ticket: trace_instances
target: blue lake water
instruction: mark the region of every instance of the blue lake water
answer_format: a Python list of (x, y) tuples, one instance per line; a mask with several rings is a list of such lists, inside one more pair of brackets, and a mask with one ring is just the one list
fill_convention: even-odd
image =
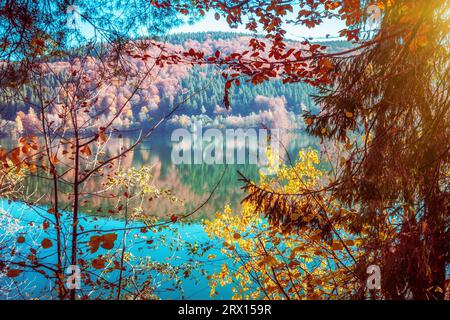
[[(194, 267), (188, 278), (183, 278), (179, 291), (175, 290), (173, 281), (164, 282), (163, 277), (152, 271), (155, 282), (161, 281), (155, 293), (160, 299), (210, 299), (210, 292), (207, 275), (219, 270), (223, 263), (232, 264), (229, 260), (220, 253), (220, 243), (213, 242), (209, 239), (200, 223), (185, 224), (175, 223), (168, 229), (157, 232), (148, 231), (144, 235), (140, 229), (143, 223), (133, 222), (128, 225), (129, 228), (137, 228), (127, 233), (127, 251), (137, 258), (144, 258), (163, 263), (168, 262), (173, 267), (183, 264)], [(3, 236), (2, 240), (3, 244), (15, 243), (18, 236), (24, 236), (27, 242), (22, 245), (16, 244), (17, 255), (28, 250), (28, 246), (39, 247), (39, 243), (45, 238), (54, 239), (54, 228), (49, 228), (45, 231), (41, 226), (49, 215), (44, 208), (33, 210), (23, 203), (0, 200), (0, 209), (2, 216), (8, 216), (16, 219), (15, 231), (8, 235), (4, 224), (0, 224), (0, 232)], [(46, 295), (53, 284), (36, 272), (26, 271), (14, 279), (18, 284), (24, 281), (30, 283), (26, 291), (28, 298), (52, 298)], [(113, 230), (123, 228), (125, 221), (102, 217), (94, 218), (88, 215), (82, 215), (80, 219), (80, 228), (85, 229)], [(200, 248), (211, 247), (200, 257), (195, 260), (181, 239), (186, 239)], [(44, 257), (57, 250), (53, 247), (48, 249), (39, 249), (37, 255), (49, 264), (57, 262), (55, 256)], [(218, 288), (216, 299), (231, 299), (231, 291), (230, 287)], [(101, 248), (94, 254), (86, 253), (83, 257), (86, 261), (101, 254), (106, 254), (107, 250)], [(114, 248), (109, 251), (118, 250), (122, 242), (122, 232), (116, 231), (118, 235)], [(61, 216), (64, 223), (63, 230), (68, 230), (70, 215), (66, 213)], [(119, 271), (114, 271), (106, 277), (111, 282), (117, 282)], [(99, 290), (90, 293), (90, 298), (102, 297), (108, 293)], [(12, 280), (4, 276), (0, 281), (0, 287), (4, 288)], [(206, 257), (210, 254), (214, 254), (217, 258), (210, 260)], [(160, 244), (160, 239), (168, 239), (166, 245)], [(81, 292), (89, 292), (91, 288), (81, 288)], [(148, 239), (154, 240), (151, 246), (146, 245)], [(84, 237), (86, 242), (90, 236), (98, 233), (91, 233)], [(0, 294), (0, 299), (5, 299), (9, 296)], [(90, 272), (98, 271), (91, 267)], [(80, 236), (82, 243), (84, 236)], [(20, 261), (20, 257), (15, 260)]]
[[(127, 267), (124, 276), (127, 280), (132, 279), (137, 286), (151, 288), (154, 296), (163, 299), (210, 299), (208, 276), (220, 270), (223, 263), (232, 268), (232, 262), (221, 254), (222, 242), (209, 239), (202, 226), (202, 220), (210, 219), (228, 203), (238, 215), (243, 194), (237, 171), (254, 180), (258, 178), (258, 166), (250, 164), (230, 165), (176, 165), (171, 162), (172, 145), (168, 134), (162, 134), (145, 141), (120, 163), (125, 168), (151, 166), (153, 175), (149, 184), (168, 190), (182, 201), (174, 204), (163, 199), (144, 203), (145, 212), (163, 221), (170, 219), (171, 214), (182, 214), (190, 211), (204, 202), (223, 175), (221, 182), (209, 200), (192, 218), (189, 224), (171, 223), (169, 228), (160, 229), (139, 230), (145, 225), (140, 221), (129, 222), (128, 228), (132, 229), (126, 236)], [(26, 261), (31, 249), (36, 248), (38, 259), (50, 265), (56, 265), (55, 227), (42, 228), (44, 221), (51, 222), (54, 218), (53, 214), (47, 212), (52, 188), (52, 181), (31, 176), (25, 179), (26, 194), (32, 194), (39, 207), (30, 208), (25, 204), (0, 199), (0, 246), (2, 252), (15, 251), (10, 260), (17, 262)], [(123, 216), (107, 214), (109, 210), (118, 204), (103, 197), (90, 196), (87, 203), (80, 203), (82, 214), (78, 227), (83, 234), (78, 239), (83, 252), (79, 255), (86, 263), (84, 270), (94, 282), (98, 279), (116, 284), (120, 272), (113, 269), (108, 273), (92, 268), (92, 259), (102, 254), (107, 260), (107, 267), (120, 258), (124, 223)], [(0, 299), (14, 298), (32, 298), (53, 299), (57, 297), (52, 287), (55, 281), (50, 282), (38, 272), (27, 269), (14, 279), (0, 276)], [(100, 230), (117, 234), (117, 238), (111, 251), (100, 248), (92, 254), (88, 244), (91, 236), (101, 234), (97, 232), (85, 232), (89, 230)], [(299, 149), (313, 146), (315, 141), (301, 134), (284, 135), (291, 157), (295, 159)], [(71, 213), (62, 213), (63, 266), (69, 266)], [(81, 296), (106, 299), (115, 298), (114, 289), (108, 288), (92, 290), (88, 285), (78, 291)], [(109, 155), (115, 155), (121, 146), (133, 144), (133, 136), (109, 141), (105, 153)], [(59, 188), (59, 208), (70, 208), (72, 201), (69, 195), (73, 190), (63, 184)], [(106, 176), (90, 179), (83, 184), (83, 191), (87, 193), (98, 190)], [(232, 297), (231, 287), (218, 287), (215, 299), (228, 299)], [(14, 147), (16, 142), (11, 139), (1, 139), (0, 145), (8, 150)], [(42, 239), (50, 239), (54, 242), (51, 248), (44, 249), (41, 245)], [(23, 286), (22, 296), (14, 296), (16, 284)], [(17, 243), (18, 236), (25, 236), (25, 243)], [(165, 274), (172, 270), (173, 274)]]

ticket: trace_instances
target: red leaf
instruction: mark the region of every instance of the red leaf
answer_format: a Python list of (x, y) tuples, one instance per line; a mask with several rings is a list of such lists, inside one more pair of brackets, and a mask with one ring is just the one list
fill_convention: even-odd
[(44, 249), (46, 249), (52, 247), (53, 245), (51, 241), (52, 240), (50, 240), (46, 238), (42, 240), (41, 245)]
[(59, 160), (56, 155), (52, 155), (50, 158), (50, 162), (54, 165), (58, 164), (59, 162)]
[(44, 230), (48, 229), (50, 225), (48, 221), (44, 221), (42, 225), (42, 226)]
[(114, 247), (114, 243), (117, 238), (117, 234), (111, 233), (113, 234), (107, 234), (100, 236), (92, 236), (90, 239), (89, 244), (91, 251), (91, 253), (95, 253), (98, 249), (100, 245), (104, 249), (110, 250)]
[(10, 158), (14, 165), (20, 167), (21, 161), (19, 157), (20, 153), (20, 149), (19, 148), (15, 148), (10, 151)]
[(107, 234), (103, 235), (103, 242), (101, 246), (103, 248), (108, 250), (113, 248), (114, 247), (114, 243), (117, 238), (117, 234), (111, 233), (113, 234)]
[(100, 129), (99, 134), (99, 139), (101, 143), (105, 143), (107, 140), (107, 138), (105, 134), (105, 130), (104, 129)]
[(14, 269), (10, 269), (10, 271), (9, 269), (6, 275), (10, 278), (14, 278), (20, 275), (23, 271), (23, 270)]
[(92, 155), (92, 153), (90, 147), (87, 145), (85, 145), (85, 146), (81, 148), (80, 152), (86, 156), (87, 156), (87, 157)]
[(105, 259), (101, 258), (98, 258), (93, 260), (92, 265), (95, 269), (103, 269), (105, 266), (105, 261), (106, 263)]

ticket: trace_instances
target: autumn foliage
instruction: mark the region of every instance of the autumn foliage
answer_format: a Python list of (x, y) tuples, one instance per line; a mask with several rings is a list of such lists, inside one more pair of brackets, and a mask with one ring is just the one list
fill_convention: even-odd
[[(62, 299), (90, 299), (89, 293), (65, 286), (65, 271), (68, 266), (81, 265), (83, 285), (107, 290), (106, 299), (157, 299), (154, 274), (172, 279), (179, 290), (180, 274), (187, 279), (196, 265), (134, 261), (140, 268), (133, 268), (128, 239), (154, 249), (156, 244), (146, 233), (157, 234), (189, 220), (199, 211), (174, 212), (160, 219), (145, 213), (144, 198), (178, 200), (171, 192), (150, 184), (151, 169), (121, 167), (126, 156), (165, 123), (197, 92), (190, 92), (168, 110), (158, 110), (161, 89), (173, 98), (178, 82), (192, 67), (212, 67), (224, 80), (222, 107), (230, 110), (232, 89), (245, 82), (256, 86), (275, 79), (285, 84), (303, 82), (318, 89), (314, 99), (321, 111), (303, 114), (307, 133), (320, 140), (320, 150), (303, 150), (293, 158), (286, 153), (285, 163), (273, 177), (261, 175), (257, 182), (241, 175), (244, 194), (241, 212), (234, 212), (226, 205), (214, 220), (203, 222), (209, 236), (222, 242), (221, 252), (234, 263), (209, 276), (212, 298), (220, 286), (231, 285), (236, 299), (443, 299), (448, 296), (449, 228), (449, 149), (448, 38), (449, 1), (436, 0), (299, 0), (166, 1), (155, 0), (124, 8), (124, 14), (105, 25), (105, 17), (114, 17), (114, 8), (103, 0), (82, 16), (98, 34), (90, 41), (79, 40), (81, 35), (60, 23), (64, 13), (64, 1), (55, 1), (55, 6), (41, 7), (34, 1), (8, 1), (0, 10), (0, 94), (24, 101), (31, 111), (17, 114), (15, 123), (22, 134), (14, 147), (0, 149), (0, 195), (9, 201), (19, 201), (39, 217), (39, 223), (28, 223), (43, 235), (14, 234), (1, 246), (0, 272), (13, 283), (31, 269), (56, 285), (48, 297)], [(242, 47), (211, 50), (193, 43), (191, 47), (165, 43), (163, 30), (148, 25), (151, 13), (159, 17), (163, 27), (186, 17), (200, 18), (210, 12), (233, 27), (243, 25), (252, 35)], [(324, 44), (306, 38), (293, 44), (287, 41), (287, 26), (315, 28), (328, 19), (342, 20), (347, 26), (338, 33), (350, 46), (335, 53)], [(95, 208), (96, 214), (120, 215), (120, 227), (109, 229), (87, 227), (83, 210), (94, 199), (113, 199), (112, 209)], [(121, 138), (137, 118), (132, 108), (139, 105), (138, 138), (110, 153), (104, 152), (113, 137)], [(25, 192), (26, 177), (42, 178), (52, 186), (44, 201)], [(381, 291), (366, 289), (367, 265), (379, 265), (382, 271)], [(279, 124), (288, 120), (284, 111), (271, 106)], [(36, 99), (29, 102), (17, 88), (26, 85)], [(379, 13), (374, 26), (369, 23), (373, 10)], [(17, 221), (5, 214), (12, 231)], [(188, 251), (201, 256), (200, 250), (192, 244)], [(142, 27), (147, 31), (145, 38), (135, 36)], [(259, 97), (258, 102), (272, 105), (274, 101)], [(173, 247), (163, 235), (158, 243)], [(85, 188), (88, 181), (97, 186), (96, 191)], [(149, 122), (150, 114), (158, 116)]]

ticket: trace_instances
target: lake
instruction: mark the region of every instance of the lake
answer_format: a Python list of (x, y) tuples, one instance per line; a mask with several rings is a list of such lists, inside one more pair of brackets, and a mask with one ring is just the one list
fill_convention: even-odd
[[(146, 283), (153, 289), (152, 293), (162, 299), (210, 299), (208, 275), (220, 270), (222, 264), (232, 265), (232, 262), (221, 254), (221, 243), (208, 237), (204, 231), (201, 223), (202, 219), (210, 219), (227, 204), (231, 205), (235, 212), (239, 213), (240, 201), (243, 196), (237, 171), (254, 180), (258, 179), (258, 165), (249, 163), (237, 165), (174, 164), (171, 155), (174, 144), (170, 140), (170, 133), (158, 133), (147, 139), (125, 158), (121, 160), (120, 168), (151, 166), (152, 176), (149, 184), (168, 190), (181, 201), (175, 202), (164, 199), (149, 200), (144, 205), (147, 214), (164, 223), (171, 215), (189, 212), (204, 202), (223, 175), (223, 179), (207, 203), (191, 217), (188, 223), (171, 223), (162, 227), (142, 229), (145, 225), (140, 221), (132, 221), (128, 225), (132, 230), (125, 235), (121, 230), (125, 222), (122, 215), (107, 212), (117, 203), (107, 198), (91, 196), (82, 206), (83, 215), (80, 221), (80, 229), (84, 231), (79, 240), (83, 243), (89, 242), (89, 237), (94, 234), (85, 230), (112, 230), (118, 234), (115, 244), (126, 243), (126, 252), (130, 254), (130, 265), (137, 270), (145, 265), (148, 271), (144, 275), (136, 271), (136, 282), (142, 284)], [(18, 252), (17, 262), (21, 253), (25, 255), (25, 249), (18, 245), (8, 244), (15, 241), (19, 235), (24, 235), (37, 246), (45, 238), (55, 238), (53, 229), (31, 228), (43, 224), (49, 215), (46, 206), (50, 197), (51, 181), (29, 177), (26, 180), (26, 189), (33, 199), (39, 198), (39, 207), (32, 208), (21, 202), (10, 202), (0, 199), (0, 208), (2, 215), (0, 222), (1, 242), (7, 247), (15, 247)], [(50, 284), (40, 273), (26, 271), (16, 278), (16, 282), (30, 283), (26, 289), (27, 298), (40, 297), (46, 299), (56, 298), (48, 293)], [(284, 136), (284, 143), (291, 157), (295, 159), (299, 149), (314, 146), (314, 140), (300, 133), (291, 133)], [(130, 145), (136, 139), (130, 136), (119, 139), (115, 138), (108, 142), (106, 153), (113, 155), (124, 146)], [(113, 261), (115, 255), (120, 254), (120, 248), (113, 247), (113, 254), (102, 248), (94, 254), (86, 251), (83, 260), (89, 260), (99, 254), (103, 254)], [(98, 189), (104, 182), (104, 177), (96, 177), (88, 181), (82, 190), (88, 194)], [(69, 242), (70, 213), (64, 212), (62, 216), (65, 245)], [(95, 277), (107, 278), (111, 283), (117, 280), (119, 272), (115, 271), (103, 275), (90, 267), (89, 271)], [(230, 287), (219, 288), (215, 299), (230, 299), (232, 294)], [(70, 189), (61, 185), (61, 201), (66, 204), (67, 209), (70, 205)], [(89, 286), (79, 291), (90, 298), (103, 297), (106, 292), (94, 292)], [(8, 150), (17, 143), (11, 139), (1, 139), (0, 144)], [(161, 274), (162, 266), (169, 266), (174, 269), (172, 275)], [(0, 280), (0, 286), (7, 289), (10, 285), (10, 280), (3, 276)], [(55, 255), (45, 256), (44, 250), (41, 255), (46, 262), (54, 263)], [(0, 295), (3, 299), (12, 297), (3, 290)], [(211, 255), (215, 255), (215, 259), (207, 259)], [(13, 219), (14, 227), (10, 226)]]

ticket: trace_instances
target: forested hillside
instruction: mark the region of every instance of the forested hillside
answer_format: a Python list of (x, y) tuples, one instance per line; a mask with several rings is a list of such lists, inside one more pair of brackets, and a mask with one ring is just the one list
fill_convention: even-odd
[[(127, 98), (130, 94), (129, 85), (105, 88), (99, 95), (95, 103), (99, 107), (109, 110), (116, 108), (123, 103), (129, 104), (116, 129), (127, 130), (141, 127), (144, 122), (148, 125), (151, 119), (160, 117), (169, 111), (177, 104), (184, 104), (167, 124), (174, 126), (187, 126), (196, 120), (201, 120), (205, 125), (216, 126), (253, 126), (263, 123), (269, 126), (273, 126), (276, 113), (284, 120), (283, 127), (298, 127), (300, 119), (296, 117), (301, 111), (315, 109), (311, 96), (315, 90), (307, 84), (302, 83), (284, 84), (280, 80), (267, 81), (257, 86), (244, 81), (237, 87), (233, 87), (230, 92), (231, 109), (227, 111), (223, 105), (223, 90), (225, 83), (220, 70), (214, 66), (201, 66), (189, 67), (184, 66), (169, 66), (161, 69), (151, 81), (146, 82), (136, 96), (127, 103)], [(3, 131), (10, 132), (11, 128), (19, 134), (34, 132), (38, 118), (36, 114), (38, 99), (35, 94), (36, 89), (27, 84), (22, 86), (10, 96), (4, 94), (0, 98), (0, 117), (10, 125), (3, 126)], [(174, 34), (159, 40), (177, 49), (196, 48), (213, 54), (217, 49), (224, 53), (242, 50), (248, 46), (249, 35), (221, 32), (214, 33)], [(63, 72), (70, 66), (66, 58), (52, 63), (52, 67), (58, 72)], [(338, 51), (349, 45), (344, 42), (328, 42), (329, 50)], [(47, 88), (58, 88), (58, 78), (49, 77), (42, 82)], [(95, 77), (96, 62), (94, 56), (90, 73)], [(132, 61), (138, 71), (142, 68), (141, 61)], [(101, 117), (108, 119), (108, 112), (104, 112)], [(292, 42), (293, 47), (300, 44)]]

